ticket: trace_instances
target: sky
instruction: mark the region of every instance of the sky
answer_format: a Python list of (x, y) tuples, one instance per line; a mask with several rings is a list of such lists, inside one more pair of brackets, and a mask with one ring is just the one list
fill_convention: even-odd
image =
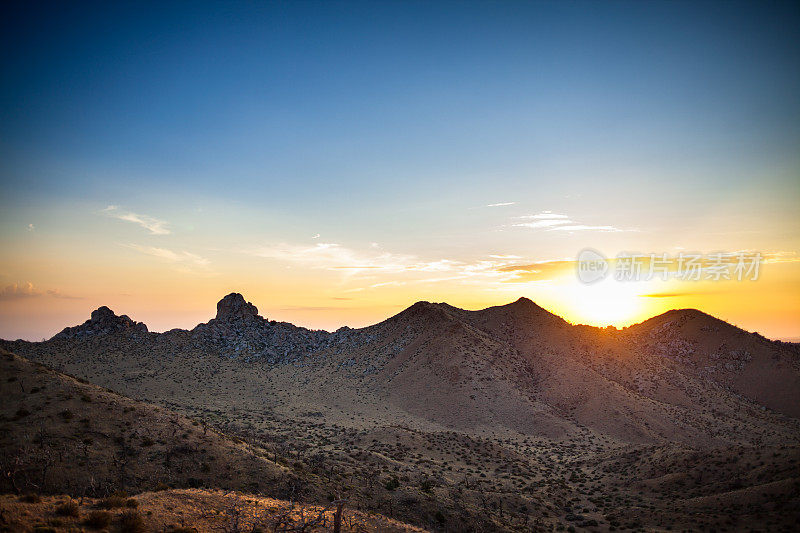
[[(800, 339), (800, 6), (787, 2), (370, 2), (198, 3), (5, 3), (0, 18), (0, 247), (0, 337), (39, 340), (87, 319), (92, 309), (104, 304), (159, 331), (191, 327), (214, 316), (216, 301), (229, 292), (241, 292), (268, 318), (326, 329), (373, 324), (422, 299), (473, 309), (507, 303), (523, 295), (575, 323), (623, 327), (672, 308), (694, 307), (771, 338)], [(679, 254), (699, 253), (704, 259), (701, 279), (614, 279), (621, 253), (668, 254), (674, 275)], [(745, 279), (714, 279), (711, 255), (721, 253), (729, 261), (759, 253), (759, 271)], [(587, 285), (576, 276), (577, 256), (587, 247), (610, 259), (608, 277)]]

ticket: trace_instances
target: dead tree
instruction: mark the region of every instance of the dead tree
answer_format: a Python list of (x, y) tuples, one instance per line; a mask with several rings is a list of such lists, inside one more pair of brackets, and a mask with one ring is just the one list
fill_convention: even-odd
[(341, 533), (342, 514), (344, 505), (347, 500), (337, 500), (331, 503), (336, 505), (336, 511), (334, 517), (334, 533)]

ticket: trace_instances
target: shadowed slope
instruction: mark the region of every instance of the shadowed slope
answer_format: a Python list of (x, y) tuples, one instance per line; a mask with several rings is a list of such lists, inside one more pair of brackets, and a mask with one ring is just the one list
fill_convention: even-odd
[(626, 442), (682, 441), (710, 445), (780, 439), (796, 430), (797, 422), (762, 410), (763, 405), (789, 415), (797, 415), (798, 378), (797, 361), (778, 345), (696, 311), (674, 311), (622, 331), (572, 325), (525, 298), (506, 305), (471, 312), (441, 303), (420, 302), (376, 325), (358, 329), (343, 328), (334, 333), (318, 332), (266, 320), (237, 292), (220, 301), (216, 318), (189, 331), (175, 330), (163, 334), (131, 333), (128, 329), (40, 343), (5, 343), (14, 350), (137, 397), (186, 405), (209, 407), (260, 400), (276, 407), (295, 405), (310, 409), (327, 408), (370, 413), (371, 417), (428, 421), (444, 428), (477, 429), (509, 429), (527, 434), (557, 437), (589, 430)]
[(800, 358), (797, 352), (780, 343), (768, 340), (757, 334), (750, 333), (700, 311), (692, 309), (670, 311), (628, 328), (625, 338), (633, 342), (639, 351), (653, 354), (673, 360), (686, 371), (716, 383), (766, 407), (796, 418), (800, 418)]
[(2, 397), (0, 443), (4, 466), (1, 491), (65, 492), (75, 494), (104, 494), (120, 490), (151, 490), (162, 482), (175, 486), (209, 485), (244, 490), (263, 490), (277, 495), (289, 490), (288, 484), (295, 478), (287, 470), (256, 455), (253, 450), (201, 424), (154, 405), (135, 401), (36, 364), (4, 351), (0, 351), (1, 382), (0, 393)]

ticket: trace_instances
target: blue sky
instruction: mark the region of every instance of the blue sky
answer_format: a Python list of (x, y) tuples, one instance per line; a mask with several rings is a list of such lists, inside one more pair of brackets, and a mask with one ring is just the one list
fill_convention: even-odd
[[(6, 18), (4, 63), (2, 115), (4, 150), (21, 173), (5, 172), (4, 182), (18, 190), (62, 192), (85, 188), (101, 193), (136, 193), (143, 185), (160, 186), (166, 178), (172, 186), (247, 200), (254, 193), (271, 193), (276, 201), (296, 201), (309, 186), (333, 195), (366, 189), (395, 193), (400, 178), (436, 193), (457, 184), (485, 189), (484, 174), (500, 174), (498, 186), (527, 186), (538, 178), (535, 171), (564, 157), (670, 167), (676, 158), (699, 165), (717, 160), (727, 164), (787, 157), (797, 145), (800, 114), (800, 56), (797, 43), (798, 7), (774, 5), (768, 10), (754, 4), (636, 3), (508, 3), (402, 3), (168, 4), (29, 9), (20, 19)], [(708, 176), (719, 185), (729, 178)]]
[[(566, 257), (584, 245), (665, 249), (678, 245), (702, 248), (796, 250), (800, 120), (800, 9), (796, 3), (678, 2), (466, 2), (109, 3), (48, 4), (35, 2), (3, 7), (0, 106), (0, 240), (15, 253), (0, 266), (0, 283), (56, 284), (45, 275), (32, 281), (24, 260), (48, 250), (72, 265), (75, 254), (128, 261), (120, 250), (136, 239), (105, 215), (107, 206), (170, 223), (170, 236), (143, 236), (147, 246), (209, 256), (230, 244), (243, 248), (270, 243), (298, 244), (320, 233), (323, 240), (360, 250), (377, 243), (391, 253), (466, 261), (504, 252), (539, 260)], [(582, 225), (637, 230), (596, 236), (590, 229), (569, 235), (508, 233), (514, 217), (549, 211), (565, 212)], [(220, 270), (229, 278), (240, 276), (234, 265)], [(30, 243), (29, 223), (37, 229), (39, 244)], [(514, 203), (504, 208), (478, 209), (492, 203)]]

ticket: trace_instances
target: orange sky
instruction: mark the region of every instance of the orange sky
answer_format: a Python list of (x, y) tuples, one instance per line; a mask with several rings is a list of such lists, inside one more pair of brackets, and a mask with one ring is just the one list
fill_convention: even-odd
[[(649, 2), (629, 5), (595, 2), (438, 3), (370, 2), (354, 10), (340, 3), (164, 4), (156, 16), (135, 6), (110, 1), (87, 8), (39, 9), (20, 2), (6, 19), (0, 126), (0, 338), (41, 339), (86, 319), (94, 308), (105, 304), (158, 330), (193, 326), (214, 316), (216, 301), (231, 291), (241, 292), (268, 317), (326, 329), (375, 323), (418, 300), (442, 301), (472, 309), (528, 297), (572, 322), (624, 326), (671, 308), (694, 307), (773, 338), (800, 338), (800, 48), (797, 44), (797, 9), (792, 3), (733, 3)], [(654, 254), (759, 252), (766, 258), (758, 281), (660, 281), (579, 283), (572, 261), (587, 247), (613, 258), (624, 251)]]

